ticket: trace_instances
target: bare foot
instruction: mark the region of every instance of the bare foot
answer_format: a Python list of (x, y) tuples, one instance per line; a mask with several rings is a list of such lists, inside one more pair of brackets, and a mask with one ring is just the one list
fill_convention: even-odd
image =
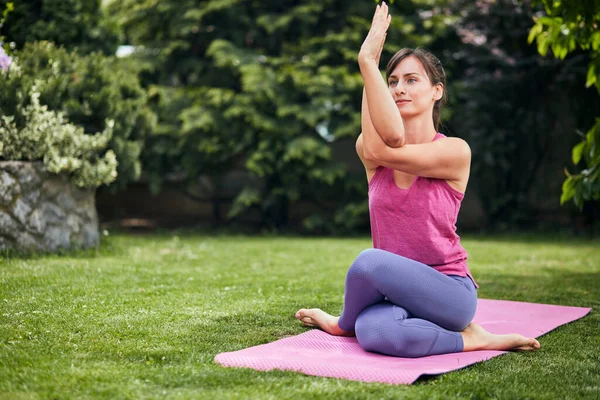
[(339, 317), (335, 317), (321, 310), (322, 309), (301, 309), (296, 313), (295, 317), (301, 321), (306, 326), (315, 327), (335, 336), (354, 336), (354, 331), (345, 331), (338, 327), (338, 323)]
[(528, 338), (519, 334), (504, 334), (500, 335), (487, 332), (484, 328), (477, 324), (472, 323), (460, 333), (463, 337), (464, 346), (463, 351), (484, 350), (516, 350), (525, 351), (540, 349), (540, 343), (534, 338)]

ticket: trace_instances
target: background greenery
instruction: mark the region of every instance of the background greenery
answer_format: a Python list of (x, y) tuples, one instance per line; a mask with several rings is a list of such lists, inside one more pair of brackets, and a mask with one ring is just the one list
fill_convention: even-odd
[[(174, 187), (190, 197), (212, 203), (216, 223), (257, 213), (263, 229), (284, 230), (290, 226), (290, 209), (309, 202), (315, 211), (303, 221), (305, 232), (346, 233), (368, 229), (365, 173), (349, 169), (333, 151), (358, 137), (361, 83), (355, 55), (369, 27), (374, 3), (345, 1), (167, 0), (34, 0), (16, 3), (0, 25), (0, 41), (24, 74), (17, 80), (0, 79), (0, 115), (13, 117), (21, 131), (32, 85), (40, 83), (40, 101), (52, 112), (61, 112), (88, 135), (104, 131), (107, 119), (115, 121), (108, 149), (119, 161), (118, 180), (109, 187), (116, 191), (140, 182), (156, 192)], [(309, 377), (289, 372), (265, 372), (223, 368), (211, 362), (216, 354), (268, 342), (306, 330), (292, 316), (299, 307), (319, 306), (335, 314), (342, 307), (343, 277), (354, 256), (372, 244), (366, 239), (308, 239), (263, 237), (153, 234), (144, 236), (110, 235), (99, 249), (53, 256), (0, 255), (0, 397), (216, 398), (594, 398), (598, 391), (598, 319), (597, 312), (541, 337), (542, 349), (534, 353), (514, 353), (435, 378), (423, 378), (412, 386), (392, 386)], [(383, 54), (384, 63), (401, 46), (427, 46), (444, 61), (449, 79), (450, 104), (443, 114), (444, 132), (467, 139), (474, 153), (470, 193), (481, 201), (486, 227), (494, 229), (535, 225), (540, 204), (565, 177), (559, 171), (568, 165), (563, 201), (571, 195), (591, 222), (598, 221), (598, 92), (585, 87), (598, 84), (598, 57), (598, 1), (560, 2), (515, 0), (405, 0), (390, 5), (394, 19)], [(468, 238), (462, 242), (469, 252), (471, 268), (480, 286), (479, 297), (598, 308), (599, 242), (562, 236), (545, 238), (514, 235), (509, 238)], [(227, 176), (238, 169), (244, 172), (245, 189), (233, 194), (234, 206), (228, 209)], [(119, 44), (134, 45), (134, 54), (123, 59), (113, 56)], [(8, 1), (0, 0), (0, 11), (8, 10)]]
[(113, 56), (104, 56), (100, 53), (81, 55), (49, 42), (24, 43), (23, 48), (18, 52), (15, 61), (21, 72), (10, 79), (0, 79), (0, 114), (14, 116), (17, 127), (21, 129), (24, 125), (24, 111), (27, 105), (31, 103), (30, 94), (34, 85), (36, 92), (40, 93), (39, 102), (52, 110), (59, 111), (65, 114), (71, 123), (81, 127), (85, 132), (92, 134), (106, 130), (107, 121), (112, 121), (112, 136), (107, 148), (115, 153), (118, 163), (117, 171), (118, 175), (114, 188), (123, 187), (128, 183), (137, 180), (141, 173), (140, 156), (145, 138), (154, 130), (155, 117), (147, 105), (147, 95), (140, 85), (136, 70), (130, 61), (117, 59)]
[[(41, 0), (17, 3), (0, 30), (17, 61), (30, 65), (27, 76), (55, 81), (41, 99), (52, 109), (60, 110), (89, 133), (101, 131), (100, 122), (109, 117), (116, 121), (111, 147), (120, 163), (115, 190), (141, 179), (156, 193), (167, 185), (174, 186), (191, 198), (212, 203), (216, 223), (255, 213), (264, 229), (286, 229), (290, 223), (290, 209), (308, 203), (314, 211), (303, 222), (304, 231), (345, 233), (366, 230), (369, 223), (363, 172), (353, 171), (333, 153), (337, 145), (352, 142), (360, 132), (361, 81), (355, 57), (368, 28), (375, 2), (320, 1), (180, 0), (69, 1)], [(411, 0), (391, 3), (392, 23), (382, 58), (384, 62), (401, 47), (426, 46), (443, 60), (449, 77), (450, 104), (443, 114), (446, 133), (467, 139), (473, 151), (470, 193), (477, 197), (483, 209), (483, 228), (530, 228), (541, 220), (540, 205), (549, 194), (559, 200), (558, 188), (565, 177), (560, 172), (566, 165), (571, 175), (565, 182), (563, 202), (572, 196), (591, 224), (599, 218), (598, 126), (596, 119), (600, 96), (587, 85), (597, 85), (598, 61), (598, 0), (564, 3), (500, 0)], [(234, 171), (246, 172), (245, 187), (233, 194), (227, 191), (228, 175)], [(123, 60), (112, 57), (118, 44), (134, 45), (135, 53)], [(60, 59), (60, 69), (51, 69), (50, 60)], [(583, 143), (577, 133), (588, 132)], [(55, 45), (31, 42), (52, 40)], [(233, 208), (223, 205), (234, 199)]]
[[(162, 398), (199, 399), (383, 398), (472, 399), (491, 398), (516, 399), (597, 398), (600, 369), (598, 328), (600, 318), (595, 310), (582, 319), (558, 328), (540, 338), (541, 350), (531, 353), (513, 353), (433, 378), (421, 378), (411, 386), (375, 384), (306, 376), (291, 372), (261, 372), (245, 369), (224, 368), (212, 362), (216, 354), (274, 341), (307, 330), (293, 317), (298, 308), (315, 305), (335, 314), (341, 311), (345, 271), (358, 253), (372, 244), (366, 239), (221, 236), (194, 234), (158, 234), (142, 236), (110, 235), (100, 250), (53, 256), (0, 259), (0, 398)], [(600, 242), (558, 237), (509, 237), (470, 237), (462, 241), (470, 256), (470, 267), (480, 286), (479, 297), (600, 308)]]
[[(581, 51), (589, 54), (586, 82), (586, 87), (594, 86), (600, 95), (600, 0), (586, 0), (572, 3), (543, 0), (537, 0), (544, 6), (547, 16), (538, 18), (530, 33), (529, 42), (536, 40), (539, 53), (545, 55), (550, 49), (556, 58), (565, 59), (569, 54)], [(582, 164), (584, 168), (581, 172), (574, 174), (567, 172), (567, 178), (564, 183), (561, 204), (571, 199), (582, 209), (585, 201), (600, 201), (600, 112), (595, 108), (596, 121), (586, 134), (581, 134), (583, 140), (573, 148), (572, 159), (574, 164)]]

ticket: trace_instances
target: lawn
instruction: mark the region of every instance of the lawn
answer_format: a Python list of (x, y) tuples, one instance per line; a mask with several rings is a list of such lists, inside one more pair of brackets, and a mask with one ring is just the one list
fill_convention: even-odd
[(470, 267), (480, 286), (479, 298), (514, 300), (595, 308), (589, 315), (539, 338), (542, 348), (534, 353), (512, 353), (441, 376), (420, 378), (414, 385), (405, 386), (365, 383), (307, 376), (290, 372), (258, 372), (246, 369), (223, 368), (213, 362), (214, 355), (272, 341), (306, 331), (293, 317), (298, 307), (317, 306), (335, 314), (341, 310), (345, 271), (360, 251), (371, 246), (369, 239), (220, 236), (165, 233), (135, 236), (118, 234), (107, 237), (99, 250), (74, 252), (59, 256), (7, 257), (0, 259), (0, 398), (124, 398), (257, 399), (452, 398), (600, 398), (600, 241), (594, 240), (525, 237), (466, 238), (462, 241), (470, 254)]

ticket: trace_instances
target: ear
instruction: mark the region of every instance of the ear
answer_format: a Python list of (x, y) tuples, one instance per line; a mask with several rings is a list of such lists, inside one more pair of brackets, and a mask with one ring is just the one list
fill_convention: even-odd
[(443, 96), (444, 91), (444, 87), (442, 83), (438, 83), (435, 87), (434, 95), (433, 99), (436, 101), (440, 100)]

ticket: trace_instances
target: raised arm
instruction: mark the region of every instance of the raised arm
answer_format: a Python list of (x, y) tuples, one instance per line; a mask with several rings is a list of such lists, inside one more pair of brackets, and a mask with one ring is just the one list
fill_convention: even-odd
[[(382, 78), (378, 66), (378, 61), (388, 28), (392, 18), (388, 13), (388, 8), (384, 1), (381, 6), (377, 6), (370, 31), (361, 48), (358, 59), (361, 72), (365, 85), (363, 96), (363, 117), (367, 112), (377, 134), (382, 138), (384, 143), (392, 147), (401, 147), (405, 142), (405, 136), (402, 118), (385, 82)], [(378, 142), (371, 143), (366, 136), (364, 137), (365, 151), (369, 152), (372, 146), (378, 146)]]
[[(356, 143), (356, 150), (366, 170), (367, 174), (368, 180), (373, 176), (375, 170), (379, 164), (372, 155), (381, 152), (383, 147), (401, 147), (404, 143), (403, 138), (396, 135), (386, 135), (387, 131), (382, 135), (376, 130), (370, 114), (366, 88), (363, 89), (361, 112), (361, 128), (362, 132), (359, 136)], [(385, 40), (386, 34), (384, 33), (374, 60), (377, 70), (379, 63)], [(378, 15), (376, 11), (374, 19)]]
[[(375, 170), (379, 165), (371, 155), (381, 150), (381, 148), (387, 146), (394, 147), (398, 147), (402, 146), (402, 142), (393, 138), (387, 138), (389, 143), (385, 142), (385, 138), (382, 138), (376, 130), (374, 125), (370, 116), (368, 101), (365, 88), (363, 90), (361, 112), (361, 128), (362, 132), (357, 141), (356, 145), (356, 149), (359, 156), (366, 169), (368, 180), (371, 178)], [(384, 42), (382, 42), (378, 55), (375, 61), (378, 65)]]

